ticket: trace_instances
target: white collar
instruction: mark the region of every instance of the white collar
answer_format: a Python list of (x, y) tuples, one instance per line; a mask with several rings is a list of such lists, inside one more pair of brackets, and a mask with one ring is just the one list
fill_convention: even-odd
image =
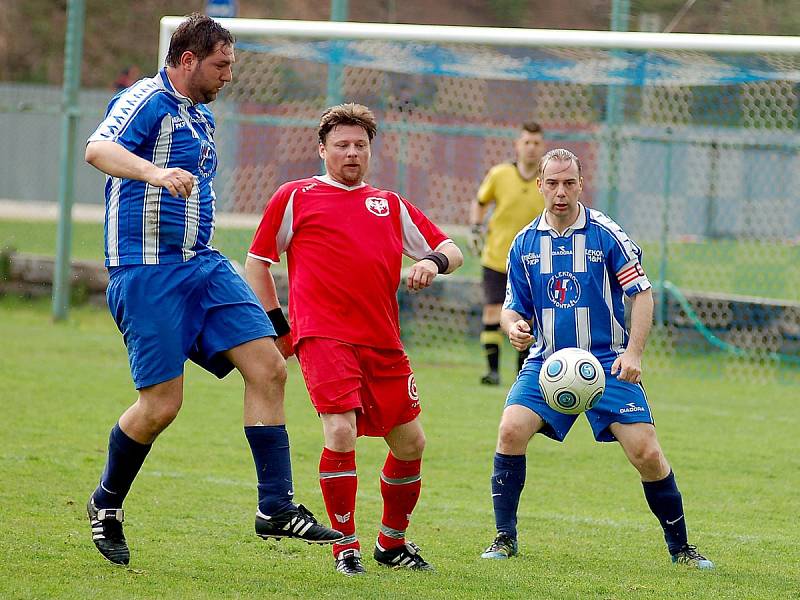
[(586, 226), (586, 210), (584, 206), (581, 202), (578, 202), (579, 214), (574, 223), (569, 226), (565, 229), (563, 234), (559, 234), (558, 231), (547, 222), (545, 217), (546, 209), (542, 213), (537, 226), (537, 229), (541, 231), (550, 231), (557, 235), (562, 235), (565, 237), (569, 235), (571, 231), (579, 230)]
[(364, 181), (354, 186), (350, 187), (343, 184), (333, 179), (327, 174), (321, 175), (315, 175), (314, 178), (327, 184), (348, 191), (359, 189), (367, 185)]

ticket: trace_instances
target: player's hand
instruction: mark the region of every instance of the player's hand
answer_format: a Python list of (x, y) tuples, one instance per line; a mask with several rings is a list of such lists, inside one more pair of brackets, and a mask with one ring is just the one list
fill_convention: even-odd
[(285, 359), (290, 357), (290, 356), (294, 355), (294, 342), (291, 330), (288, 334), (282, 336), (275, 339), (275, 344), (277, 348)]
[(530, 324), (526, 321), (521, 319), (515, 322), (509, 327), (508, 334), (509, 340), (511, 344), (516, 350), (521, 351), (528, 349), (533, 344), (533, 337), (530, 333), (531, 329)]
[(482, 252), (485, 240), (486, 228), (483, 224), (473, 225), (467, 240), (467, 246), (471, 254), (479, 257)]
[(169, 168), (167, 169), (157, 169), (152, 177), (148, 179), (148, 183), (156, 187), (163, 187), (174, 197), (181, 197), (187, 200), (192, 192), (195, 182), (195, 178), (193, 174), (181, 168)]
[(612, 375), (619, 373), (616, 377), (620, 380), (636, 384), (641, 382), (641, 357), (627, 351), (617, 357), (613, 363), (610, 371)]
[(407, 279), (407, 286), (409, 291), (417, 291), (425, 288), (431, 285), (438, 272), (438, 266), (432, 261), (427, 259), (423, 259), (411, 266)]

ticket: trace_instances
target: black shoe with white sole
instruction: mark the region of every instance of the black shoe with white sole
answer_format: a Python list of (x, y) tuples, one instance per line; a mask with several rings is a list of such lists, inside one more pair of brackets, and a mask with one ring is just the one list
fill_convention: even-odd
[(259, 511), (256, 516), (255, 523), (256, 534), (265, 539), (273, 538), (277, 540), (285, 538), (293, 538), (300, 539), (310, 544), (328, 544), (336, 542), (345, 537), (341, 532), (319, 524), (311, 512), (302, 505), (298, 505), (291, 509), (276, 515), (267, 516)]
[(365, 574), (366, 570), (362, 563), (360, 551), (354, 548), (350, 548), (341, 551), (335, 558), (335, 570), (347, 576), (355, 576)]
[(432, 571), (433, 567), (419, 555), (420, 548), (411, 542), (407, 542), (402, 546), (391, 549), (384, 549), (377, 543), (374, 552), (374, 559), (380, 564), (395, 569), (402, 569), (406, 568), (411, 570)]
[(94, 499), (90, 498), (87, 504), (87, 512), (91, 525), (93, 542), (101, 554), (112, 563), (126, 565), (130, 562), (130, 552), (123, 531), (124, 511), (120, 508), (113, 508), (99, 509), (95, 506)]

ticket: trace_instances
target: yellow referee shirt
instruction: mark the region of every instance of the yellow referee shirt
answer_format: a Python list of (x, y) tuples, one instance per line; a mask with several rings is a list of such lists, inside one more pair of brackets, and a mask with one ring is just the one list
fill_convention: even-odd
[(494, 202), (495, 206), (488, 222), (487, 233), (481, 257), (481, 265), (499, 272), (505, 272), (508, 253), (513, 239), (520, 230), (544, 211), (544, 200), (536, 185), (535, 177), (529, 180), (523, 179), (515, 163), (502, 163), (491, 168), (482, 182), (477, 195), (478, 202), (483, 205)]

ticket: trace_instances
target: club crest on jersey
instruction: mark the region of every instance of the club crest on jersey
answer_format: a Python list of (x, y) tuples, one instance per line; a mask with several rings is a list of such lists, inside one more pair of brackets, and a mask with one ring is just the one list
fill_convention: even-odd
[(216, 157), (216, 153), (213, 146), (207, 140), (202, 140), (200, 149), (198, 167), (200, 174), (205, 177), (211, 177), (215, 170), (217, 161)]
[(387, 199), (376, 197), (367, 197), (365, 201), (366, 207), (370, 212), (377, 216), (384, 217), (389, 215), (389, 204)]
[(547, 294), (552, 303), (559, 308), (571, 308), (577, 304), (581, 294), (581, 290), (580, 285), (577, 279), (571, 272), (566, 271), (562, 271), (552, 276), (551, 276), (547, 284)]
[(408, 394), (411, 401), (412, 399), (412, 407), (416, 407), (419, 403), (419, 398), (416, 383), (413, 373), (408, 376)]

